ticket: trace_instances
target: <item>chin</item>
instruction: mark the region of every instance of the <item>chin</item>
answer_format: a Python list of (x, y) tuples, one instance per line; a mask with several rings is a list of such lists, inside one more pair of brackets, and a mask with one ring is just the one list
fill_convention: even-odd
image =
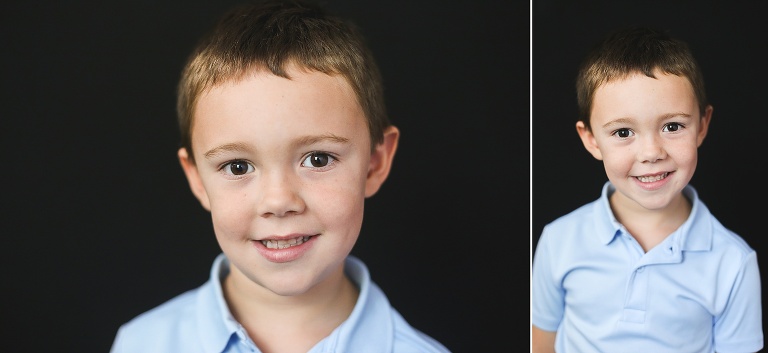
[(279, 296), (290, 297), (301, 296), (305, 294), (310, 291), (313, 286), (311, 284), (289, 283), (284, 283), (277, 285), (266, 285), (267, 289)]
[(295, 271), (286, 271), (284, 272), (275, 272), (266, 274), (266, 277), (259, 278), (258, 282), (261, 286), (274, 293), (281, 296), (299, 296), (307, 293), (317, 286), (321, 279), (317, 278), (311, 273), (299, 273)]

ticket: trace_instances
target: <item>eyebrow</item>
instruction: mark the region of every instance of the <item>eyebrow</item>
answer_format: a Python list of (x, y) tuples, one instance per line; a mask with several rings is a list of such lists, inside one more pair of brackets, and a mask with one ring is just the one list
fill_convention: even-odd
[[(631, 123), (634, 119), (626, 117), (622, 118), (619, 118), (608, 122), (602, 125), (603, 128), (609, 128), (614, 125), (625, 125)], [(691, 114), (686, 113), (682, 112), (678, 112), (676, 113), (671, 113), (665, 114), (658, 118), (658, 120), (666, 120), (671, 119), (677, 117), (686, 118), (690, 118)]]
[(602, 125), (602, 128), (610, 128), (611, 126), (618, 125), (623, 125), (627, 124), (633, 120), (630, 118), (619, 118), (610, 121)]
[(204, 153), (204, 157), (207, 159), (211, 158), (226, 152), (245, 152), (249, 150), (248, 146), (244, 143), (228, 143), (214, 148)]
[[(291, 143), (291, 147), (305, 146), (326, 141), (343, 144), (349, 142), (349, 139), (344, 137), (329, 133), (328, 134), (304, 136), (297, 139)], [(213, 148), (204, 153), (204, 158), (210, 159), (226, 152), (246, 152), (254, 150), (248, 144), (240, 142), (235, 143), (228, 143)]]
[(328, 141), (336, 143), (346, 143), (350, 140), (347, 138), (330, 133), (325, 134), (305, 136), (298, 139), (292, 144), (293, 147), (310, 145), (324, 141)]

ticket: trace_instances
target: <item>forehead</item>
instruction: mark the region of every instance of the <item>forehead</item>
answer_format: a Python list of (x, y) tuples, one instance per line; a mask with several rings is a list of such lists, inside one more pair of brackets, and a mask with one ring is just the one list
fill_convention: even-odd
[(270, 97), (271, 92), (277, 92), (282, 96), (299, 95), (313, 96), (328, 95), (339, 95), (352, 100), (358, 105), (357, 99), (351, 86), (343, 76), (338, 74), (327, 74), (298, 65), (291, 61), (285, 65), (285, 71), (287, 78), (277, 75), (265, 67), (256, 66), (238, 75), (231, 77), (204, 90), (200, 95), (196, 103), (196, 108), (215, 100), (225, 101), (230, 97), (236, 97), (242, 94), (248, 94), (252, 100), (264, 97)]
[(234, 140), (269, 141), (278, 136), (288, 138), (290, 134), (312, 135), (317, 134), (349, 135), (353, 137), (361, 133), (367, 135), (367, 126), (364, 113), (351, 86), (344, 77), (303, 69), (290, 64), (287, 71), (289, 78), (277, 76), (267, 70), (259, 69), (248, 72), (240, 78), (227, 81), (213, 87), (202, 94), (196, 104), (192, 134), (193, 145), (222, 143), (227, 139)]
[(639, 116), (657, 116), (674, 113), (681, 113), (694, 115), (698, 110), (697, 100), (692, 85), (687, 77), (663, 73), (658, 70), (654, 72), (655, 77), (649, 77), (641, 73), (633, 73), (625, 77), (612, 80), (598, 87), (595, 92), (593, 103), (592, 117), (600, 119)]

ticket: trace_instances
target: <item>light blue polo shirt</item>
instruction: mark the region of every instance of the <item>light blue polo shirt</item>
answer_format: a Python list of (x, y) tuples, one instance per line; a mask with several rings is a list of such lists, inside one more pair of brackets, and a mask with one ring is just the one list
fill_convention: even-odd
[(532, 324), (545, 331), (557, 331), (555, 348), (558, 353), (621, 352), (655, 353), (706, 352), (756, 352), (763, 347), (760, 275), (755, 251), (739, 236), (726, 228), (710, 213), (692, 186), (687, 186), (683, 192), (692, 203), (692, 211), (686, 222), (662, 242), (646, 253), (613, 215), (607, 198), (616, 189), (607, 181), (599, 199), (585, 205), (545, 226), (535, 251), (532, 270), (531, 318)]
[[(255, 352), (260, 352), (241, 326), (232, 316), (225, 301), (220, 283), (229, 271), (229, 262), (223, 253), (214, 260), (209, 280), (202, 286), (184, 293), (138, 316), (120, 327), (111, 348), (112, 353), (138, 353)], [(361, 260), (350, 255), (345, 262), (345, 273), (360, 289), (358, 300), (350, 316), (327, 337), (316, 344), (308, 353), (348, 352), (355, 353), (451, 353), (448, 349), (434, 339), (409, 325), (391, 305), (382, 291), (371, 279), (367, 268)]]

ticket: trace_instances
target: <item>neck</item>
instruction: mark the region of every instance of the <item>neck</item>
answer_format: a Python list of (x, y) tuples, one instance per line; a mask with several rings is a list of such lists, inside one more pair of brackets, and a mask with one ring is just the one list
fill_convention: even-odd
[(332, 331), (348, 318), (356, 303), (359, 293), (357, 287), (344, 274), (342, 265), (337, 271), (305, 293), (293, 296), (279, 295), (251, 281), (233, 267), (223, 284), (225, 297), (233, 316), (246, 330), (253, 341), (263, 353), (278, 352), (307, 352), (322, 339), (330, 335)]
[(611, 209), (617, 219), (630, 233), (638, 242), (646, 253), (660, 243), (667, 237), (679, 228), (689, 217), (692, 207), (691, 203), (685, 196), (681, 194), (670, 202), (671, 203), (662, 209), (656, 210), (651, 210), (640, 207), (631, 207), (618, 196), (616, 191), (610, 198)]

